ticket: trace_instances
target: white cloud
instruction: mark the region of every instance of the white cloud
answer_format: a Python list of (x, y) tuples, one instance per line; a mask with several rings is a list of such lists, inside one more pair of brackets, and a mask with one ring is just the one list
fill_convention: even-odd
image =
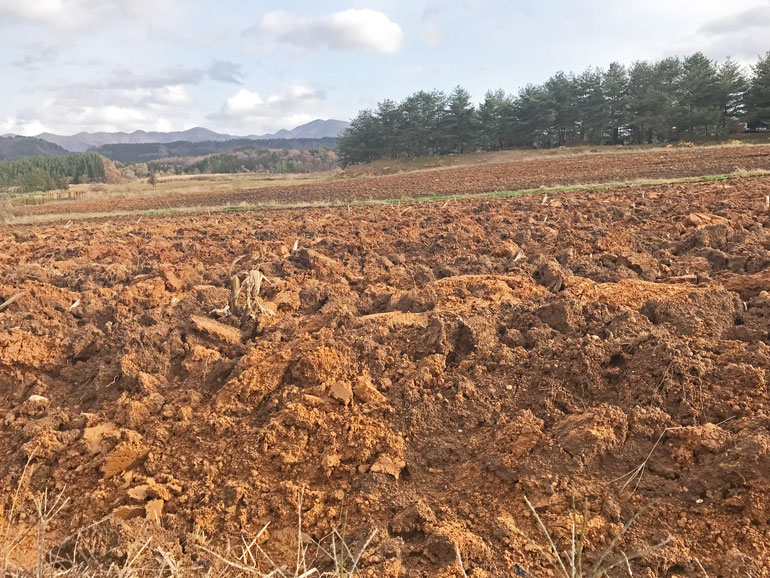
[(0, 0), (0, 16), (5, 16), (24, 21), (36, 22), (63, 28), (70, 28), (75, 26), (79, 20), (85, 22), (86, 16), (94, 13), (84, 11), (88, 4), (87, 0)]
[(22, 121), (17, 118), (8, 117), (6, 118), (0, 118), (0, 136), (7, 134), (15, 134), (25, 136), (32, 136), (48, 130), (43, 124), (38, 121)]
[(192, 104), (192, 99), (189, 93), (185, 87), (181, 85), (175, 85), (171, 86), (166, 86), (152, 90), (151, 99), (153, 104), (164, 106), (187, 106)]
[(193, 68), (176, 67), (164, 69), (156, 73), (145, 73), (137, 74), (130, 70), (122, 69), (114, 70), (108, 79), (104, 79), (97, 82), (77, 84), (73, 86), (86, 86), (100, 90), (105, 88), (112, 89), (159, 88), (174, 85), (191, 85), (198, 84), (204, 79), (204, 73), (201, 69)]
[(241, 84), (243, 73), (240, 65), (236, 63), (225, 61), (215, 60), (209, 68), (207, 72), (211, 79), (226, 83)]
[(427, 44), (434, 47), (440, 45), (444, 40), (444, 34), (437, 22), (443, 16), (447, 13), (458, 7), (452, 6), (450, 2), (442, 1), (440, 2), (433, 2), (427, 5), (423, 11), (421, 18), (421, 29), (420, 33), (423, 41)]
[(252, 31), (258, 34), (264, 34), (275, 38), (282, 42), (302, 48), (311, 48), (319, 46), (326, 46), (337, 51), (354, 50), (368, 50), (385, 54), (399, 52), (403, 42), (403, 32), (399, 24), (392, 21), (382, 12), (369, 9), (350, 9), (313, 18), (302, 18), (283, 11), (277, 11), (266, 13)]
[(146, 114), (138, 110), (131, 108), (109, 105), (101, 107), (84, 107), (79, 116), (80, 118), (75, 117), (74, 119), (78, 125), (99, 125), (111, 128), (111, 130), (131, 125), (140, 126), (146, 124), (148, 119)]
[(180, 108), (189, 106), (193, 104), (193, 100), (186, 86), (179, 84), (172, 84), (150, 87), (145, 86), (129, 87), (111, 87), (107, 85), (102, 89), (86, 84), (72, 84), (60, 88), (53, 102), (58, 106), (66, 107), (74, 109), (85, 106), (105, 106), (112, 105), (133, 108), (148, 108), (157, 109), (167, 107)]
[(766, 4), (753, 7), (744, 11), (724, 17), (712, 20), (708, 22), (700, 28), (699, 32), (709, 36), (737, 33), (746, 34), (751, 30), (759, 28), (770, 28), (770, 4)]
[(0, 0), (0, 14), (5, 14), (27, 20), (50, 20), (58, 15), (63, 11), (62, 0), (41, 0), (34, 2), (30, 2), (22, 0)]
[(444, 37), (442, 32), (438, 26), (430, 21), (422, 25), (421, 34), (423, 41), (430, 46), (437, 46), (441, 44)]
[(56, 61), (59, 55), (59, 51), (53, 46), (33, 44), (28, 44), (19, 48), (17, 59), (13, 61), (13, 65), (26, 70), (39, 70), (43, 65), (50, 64)]
[(133, 108), (115, 105), (74, 107), (54, 101), (49, 101), (40, 106), (33, 107), (20, 111), (19, 117), (13, 121), (18, 133), (29, 136), (49, 131), (58, 132), (70, 132), (86, 125), (90, 130), (101, 131), (133, 130), (144, 128), (152, 125), (152, 119), (143, 111)]
[(295, 82), (283, 90), (264, 97), (257, 92), (245, 89), (241, 89), (227, 99), (219, 112), (210, 116), (209, 118), (236, 128), (240, 128), (240, 132), (267, 132), (282, 128), (291, 128), (314, 119), (321, 109), (325, 97), (325, 93), (300, 82)]
[(687, 54), (700, 49), (714, 59), (722, 59), (729, 56), (745, 64), (753, 63), (756, 58), (765, 54), (770, 47), (767, 41), (770, 36), (770, 0), (761, 4), (747, 7), (737, 6), (727, 14), (723, 8), (721, 16), (713, 17), (706, 21), (693, 32), (674, 45), (672, 50), (682, 54)]
[(179, 84), (160, 87), (104, 91), (100, 94), (87, 89), (81, 93), (74, 91), (48, 99), (42, 103), (29, 106), (19, 111), (17, 117), (0, 120), (0, 133), (9, 132), (25, 135), (33, 135), (45, 132), (70, 134), (79, 130), (100, 131), (167, 130), (169, 126), (187, 124), (186, 116), (194, 101), (185, 87)]
[(83, 28), (97, 22), (106, 22), (127, 17), (142, 21), (153, 27), (158, 23), (168, 22), (170, 18), (178, 17), (184, 14), (184, 7), (188, 0), (0, 0), (0, 18), (7, 17), (28, 22), (41, 24), (63, 30)]
[(146, 72), (136, 73), (131, 70), (123, 68), (113, 70), (108, 76), (105, 72), (98, 81), (79, 82), (71, 83), (65, 86), (66, 90), (77, 89), (81, 90), (92, 89), (97, 91), (122, 89), (126, 90), (163, 88), (170, 86), (197, 85), (207, 79), (225, 83), (241, 84), (239, 78), (242, 74), (240, 65), (232, 62), (216, 60), (207, 69), (181, 66), (167, 67), (155, 72)]
[(250, 90), (242, 89), (235, 94), (227, 99), (222, 110), (222, 115), (230, 117), (241, 117), (256, 113), (265, 106), (265, 102), (258, 93), (249, 91)]

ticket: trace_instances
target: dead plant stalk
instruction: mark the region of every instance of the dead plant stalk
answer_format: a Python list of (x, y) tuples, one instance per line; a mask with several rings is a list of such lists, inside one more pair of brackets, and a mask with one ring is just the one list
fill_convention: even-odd
[(516, 532), (537, 550), (557, 572), (561, 578), (600, 578), (608, 575), (609, 571), (624, 564), (630, 569), (630, 561), (642, 558), (667, 544), (672, 539), (670, 536), (660, 542), (647, 547), (640, 551), (629, 555), (622, 551), (614, 561), (606, 562), (607, 558), (616, 548), (621, 538), (643, 513), (647, 511), (654, 503), (649, 504), (634, 514), (602, 552), (590, 569), (584, 568), (585, 563), (584, 554), (588, 512), (587, 501), (582, 512), (579, 530), (575, 518), (575, 508), (573, 503), (571, 519), (571, 539), (569, 551), (560, 552), (545, 524), (529, 500), (525, 497), (526, 505), (535, 518), (541, 531), (547, 542), (547, 547), (543, 547), (520, 529), (515, 528)]

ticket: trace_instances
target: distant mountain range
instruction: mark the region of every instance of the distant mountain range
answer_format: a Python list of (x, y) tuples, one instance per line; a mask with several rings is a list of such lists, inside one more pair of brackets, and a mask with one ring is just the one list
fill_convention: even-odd
[(324, 120), (318, 119), (290, 130), (283, 129), (273, 134), (241, 136), (218, 133), (205, 128), (197, 127), (185, 131), (173, 132), (158, 132), (136, 131), (131, 133), (121, 132), (99, 132), (93, 133), (83, 132), (69, 136), (46, 133), (39, 134), (35, 138), (55, 144), (71, 152), (83, 152), (89, 149), (114, 144), (141, 144), (148, 143), (163, 144), (179, 142), (220, 142), (237, 139), (254, 140), (283, 139), (305, 139), (336, 138), (349, 126), (349, 122), (338, 120)]
[(350, 126), (350, 122), (330, 119), (326, 120), (318, 119), (289, 130), (282, 129), (273, 134), (269, 134), (246, 138), (265, 139), (314, 139), (330, 137), (335, 138), (340, 136), (344, 130)]

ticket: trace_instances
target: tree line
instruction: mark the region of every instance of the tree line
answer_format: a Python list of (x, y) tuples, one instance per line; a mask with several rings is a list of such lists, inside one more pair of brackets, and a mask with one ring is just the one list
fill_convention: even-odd
[[(204, 158), (190, 158), (168, 159), (146, 163), (146, 170), (150, 173), (177, 174), (223, 174), (245, 172), (268, 173), (307, 173), (329, 171), (338, 167), (338, 157), (334, 151), (325, 147), (317, 147), (309, 150), (254, 148), (246, 148), (235, 151), (211, 155)], [(127, 168), (132, 168), (137, 176), (140, 176), (140, 165), (132, 165)]]
[(341, 137), (338, 150), (343, 165), (373, 161), (377, 159), (460, 153), (478, 150), (496, 150), (518, 147), (548, 148), (573, 144), (648, 144), (718, 138), (730, 132), (743, 132), (742, 121), (751, 129), (766, 130), (770, 125), (770, 51), (748, 71), (731, 59), (718, 63), (699, 52), (685, 58), (672, 57), (655, 62), (639, 61), (627, 67), (614, 62), (605, 70), (590, 68), (579, 74), (559, 72), (540, 85), (528, 84), (514, 96), (502, 90), (488, 91), (477, 108), (468, 92), (459, 85), (448, 95), (441, 91), (419, 91), (398, 102), (387, 100), (379, 103), (376, 110), (362, 110)]
[(205, 141), (196, 143), (185, 141), (181, 141), (169, 143), (128, 143), (103, 145), (97, 148), (89, 149), (89, 152), (96, 152), (116, 162), (125, 164), (144, 163), (166, 159), (184, 157), (200, 157), (219, 153), (223, 153), (245, 148), (260, 148), (310, 150), (318, 147), (335, 148), (338, 142), (336, 138), (326, 137), (322, 138), (270, 139), (253, 140), (249, 139), (235, 139), (224, 141)]
[(105, 176), (105, 169), (102, 157), (92, 153), (52, 157), (25, 158), (20, 160), (0, 162), (0, 191), (11, 192), (28, 192), (64, 189), (70, 184), (75, 184), (98, 181), (103, 181)]

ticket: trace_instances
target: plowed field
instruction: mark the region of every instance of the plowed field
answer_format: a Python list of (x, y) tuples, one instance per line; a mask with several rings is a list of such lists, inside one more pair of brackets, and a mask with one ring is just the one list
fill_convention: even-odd
[[(35, 496), (62, 493), (68, 500), (47, 527), (40, 551), (100, 568), (132, 566), (131, 575), (177, 575), (222, 576), (226, 559), (267, 572), (273, 567), (260, 554), (237, 561), (237, 546), (261, 533), (256, 543), (293, 577), (298, 534), (307, 547), (307, 563), (329, 572), (330, 531), (338, 530), (354, 554), (366, 546), (357, 568), (367, 577), (557, 576), (546, 556), (519, 534), (522, 530), (546, 550), (549, 546), (524, 500), (528, 498), (561, 550), (569, 550), (571, 524), (586, 508), (586, 567), (595, 563), (636, 512), (648, 506), (604, 561), (621, 563), (609, 576), (697, 576), (726, 577), (767, 576), (770, 563), (770, 251), (770, 176), (724, 181), (455, 202), (81, 221), (0, 228), (0, 301), (24, 293), (0, 312), (0, 507), (14, 530), (29, 529), (10, 559), (17, 565), (37, 556)], [(333, 184), (335, 194), (391, 196), (398, 192), (477, 191), (553, 182), (707, 173), (768, 166), (760, 147), (650, 154), (641, 168), (620, 154), (605, 167), (592, 160), (547, 161), (530, 180), (522, 167), (446, 171)], [(244, 291), (231, 303), (233, 275), (243, 282), (253, 270), (265, 275), (249, 316)], [(321, 189), (298, 187), (286, 192), (288, 201)], [(666, 540), (666, 544), (636, 559), (632, 556)]]
[(770, 145), (759, 146), (711, 147), (692, 149), (657, 149), (649, 151), (617, 154), (591, 154), (575, 157), (562, 157), (408, 173), (384, 176), (334, 180), (304, 185), (273, 186), (243, 191), (127, 198), (123, 199), (68, 201), (27, 208), (20, 212), (26, 215), (39, 215), (49, 213), (90, 213), (223, 205), (243, 203), (277, 203), (281, 204), (343, 202), (391, 199), (437, 195), (470, 194), (497, 191), (512, 191), (547, 186), (710, 175), (729, 173), (739, 170), (770, 169)]

